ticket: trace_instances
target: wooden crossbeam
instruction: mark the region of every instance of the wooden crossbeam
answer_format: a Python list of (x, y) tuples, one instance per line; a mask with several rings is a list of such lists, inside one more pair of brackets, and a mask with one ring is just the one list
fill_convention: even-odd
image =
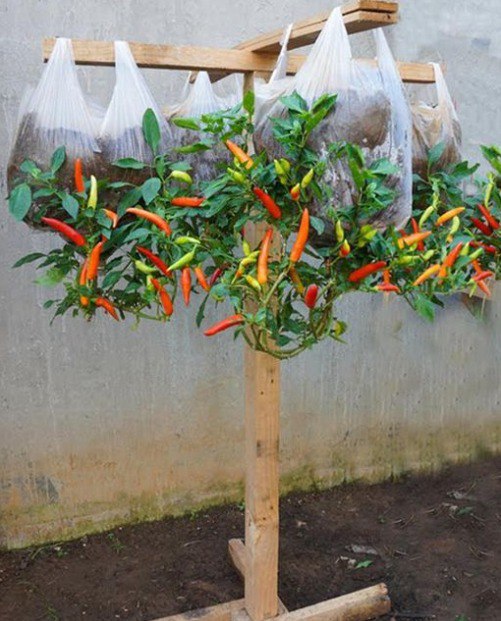
[[(355, 33), (397, 23), (398, 19), (398, 2), (387, 2), (379, 0), (356, 0), (342, 6), (341, 10), (348, 33)], [(330, 11), (294, 23), (289, 40), (288, 49), (294, 49), (314, 43), (330, 15)], [(280, 49), (280, 43), (283, 33), (283, 29), (278, 29), (271, 32), (263, 34), (238, 44), (236, 49), (258, 52), (271, 52), (278, 53)]]
[[(130, 42), (130, 48), (138, 67), (164, 69), (193, 70), (206, 70), (219, 77), (232, 73), (245, 73), (256, 72), (266, 74), (272, 73), (276, 63), (276, 53), (259, 53), (243, 50), (210, 48), (191, 46), (178, 46)], [(75, 62), (79, 65), (114, 66), (114, 42), (89, 40), (72, 40)], [(403, 81), (407, 82), (434, 83), (434, 72), (432, 66), (428, 64), (401, 62), (397, 64)], [(287, 73), (293, 76), (305, 61), (306, 56), (289, 54)], [(55, 43), (55, 38), (46, 38), (43, 42), (43, 59), (47, 62)], [(375, 63), (369, 59), (359, 59), (368, 63)]]

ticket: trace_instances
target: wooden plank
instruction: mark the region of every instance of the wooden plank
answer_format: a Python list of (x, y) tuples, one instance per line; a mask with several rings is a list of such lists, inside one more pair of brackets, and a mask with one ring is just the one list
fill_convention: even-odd
[[(231, 561), (242, 580), (245, 580), (245, 560), (246, 556), (245, 545), (243, 540), (235, 538), (228, 541), (228, 549)], [(279, 597), (278, 602), (278, 614), (282, 614), (289, 611)]]
[(238, 612), (244, 608), (244, 600), (240, 599), (206, 608), (198, 609), (166, 617), (159, 618), (154, 621), (231, 621)]
[[(192, 46), (179, 46), (130, 42), (130, 48), (137, 65), (144, 68), (192, 70), (217, 70), (228, 73), (241, 73), (259, 71), (272, 72), (276, 63), (276, 54), (259, 54), (249, 51), (230, 49), (211, 48)], [(72, 39), (74, 57), (77, 65), (114, 66), (114, 44), (110, 41), (104, 41)], [(55, 42), (55, 38), (45, 38), (43, 42), (43, 60), (47, 61), (53, 49)], [(291, 62), (291, 70), (297, 71), (293, 58)]]
[(376, 618), (389, 612), (391, 605), (386, 585), (379, 584), (374, 586), (313, 605), (278, 616), (274, 621), (366, 621)]
[[(363, 0), (356, 2), (352, 2), (342, 7), (342, 11), (346, 27), (349, 34), (398, 23), (398, 2), (386, 2)], [(330, 11), (294, 23), (287, 49), (293, 49), (314, 43), (330, 15)], [(281, 47), (280, 42), (283, 35), (283, 28), (257, 36), (238, 44), (235, 49), (259, 52), (279, 52)]]

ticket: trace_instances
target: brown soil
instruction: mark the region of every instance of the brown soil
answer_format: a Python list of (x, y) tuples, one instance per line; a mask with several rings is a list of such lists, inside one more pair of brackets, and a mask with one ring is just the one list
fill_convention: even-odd
[[(501, 548), (501, 458), (497, 456), (472, 465), (451, 466), (438, 475), (416, 477), (372, 486), (350, 485), (323, 492), (294, 494), (282, 499), (280, 596), (291, 610), (383, 581), (388, 584), (394, 611), (387, 619), (433, 619), (447, 621), (493, 621), (501, 618)], [(1, 621), (72, 620), (104, 621), (113, 619), (146, 620), (241, 597), (243, 587), (227, 559), (227, 539), (243, 535), (243, 514), (241, 508), (233, 506), (207, 510), (196, 515), (130, 526), (68, 543), (0, 554), (0, 617)], [(353, 545), (375, 548), (357, 552)]]

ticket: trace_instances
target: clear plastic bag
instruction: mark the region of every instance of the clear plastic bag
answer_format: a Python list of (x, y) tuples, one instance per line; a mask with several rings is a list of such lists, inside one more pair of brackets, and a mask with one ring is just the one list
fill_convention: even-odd
[[(432, 62), (435, 74), (435, 87), (419, 87), (424, 91), (423, 96), (426, 100), (413, 101), (411, 105), (413, 125), (413, 168), (414, 172), (423, 176), (427, 175), (428, 159), (428, 150), (443, 142), (444, 148), (442, 155), (432, 167), (432, 171), (443, 169), (450, 165), (461, 161), (461, 126), (440, 65)], [(435, 104), (429, 102), (436, 100)]]
[[(159, 124), (161, 137), (158, 149), (159, 153), (165, 153), (172, 143), (171, 133), (167, 123), (155, 101), (145, 80), (135, 62), (127, 42), (115, 41), (116, 81), (112, 97), (99, 132), (99, 143), (102, 153), (102, 165), (96, 176), (109, 179), (124, 178), (124, 171), (112, 165), (114, 161), (123, 158), (134, 158), (142, 162), (150, 163), (154, 155), (145, 140), (142, 128), (143, 115), (148, 108), (153, 109)], [(127, 180), (138, 185), (148, 174), (147, 169), (127, 171)]]
[[(309, 136), (309, 146), (321, 154), (326, 154), (329, 144), (338, 141), (346, 141), (360, 146), (368, 164), (386, 156), (404, 169), (389, 182), (397, 189), (399, 199), (385, 212), (372, 219), (376, 225), (401, 224), (410, 216), (410, 185), (411, 181), (410, 158), (410, 115), (400, 79), (382, 31), (376, 35), (379, 62), (376, 66), (353, 59), (348, 36), (340, 9), (336, 8), (331, 14), (304, 64), (293, 79), (278, 80), (269, 101), (261, 105), (256, 120), (255, 142), (257, 150), (265, 149), (270, 157), (278, 157), (284, 154), (273, 137), (270, 118), (283, 117), (286, 113), (284, 106), (279, 100), (280, 96), (297, 91), (309, 105), (324, 94), (338, 94), (335, 108)], [(320, 244), (329, 243), (332, 239), (332, 224), (325, 215), (329, 206), (350, 205), (356, 197), (356, 189), (349, 169), (343, 162), (337, 161), (327, 167), (324, 178), (332, 188), (331, 205), (317, 202), (312, 206), (312, 212), (323, 219), (326, 226), (323, 236), (314, 241)]]
[[(204, 115), (218, 112), (230, 108), (242, 99), (241, 90), (237, 97), (233, 89), (237, 88), (239, 81), (232, 79), (226, 86), (226, 90), (221, 90), (224, 96), (218, 97), (207, 72), (199, 72), (193, 84), (189, 84), (189, 78), (187, 83), (188, 93), (182, 103), (166, 112), (167, 116), (170, 121), (174, 147), (187, 147), (201, 141), (205, 136), (197, 130), (177, 126), (172, 121), (177, 118), (187, 118), (198, 119)], [(225, 146), (221, 144), (206, 150), (202, 150), (189, 154), (183, 154), (183, 158), (190, 164), (196, 177), (201, 180), (208, 180), (218, 173), (223, 166), (227, 166), (230, 162), (230, 156)]]
[[(60, 182), (68, 188), (73, 190), (73, 168), (75, 158), (81, 158), (85, 163), (86, 169), (91, 170), (94, 166), (98, 157), (99, 148), (96, 139), (96, 120), (93, 118), (78, 79), (74, 61), (71, 40), (59, 37), (39, 82), (35, 89), (28, 91), (22, 102), (17, 129), (10, 155), (8, 170), (8, 178), (9, 188), (22, 179), (24, 175), (20, 167), (24, 160), (29, 159), (43, 169), (49, 168), (53, 152), (61, 146), (65, 146), (67, 158), (58, 175)], [(33, 217), (41, 202), (34, 201), (26, 219), (29, 224), (34, 224)], [(46, 215), (59, 215), (53, 211)]]

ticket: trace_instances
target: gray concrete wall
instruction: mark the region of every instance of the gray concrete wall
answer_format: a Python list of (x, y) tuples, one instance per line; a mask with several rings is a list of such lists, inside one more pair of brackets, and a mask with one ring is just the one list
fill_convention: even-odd
[[(66, 537), (136, 519), (149, 518), (239, 496), (242, 490), (243, 397), (242, 392), (242, 347), (227, 336), (207, 342), (193, 329), (193, 311), (177, 315), (170, 327), (143, 325), (137, 332), (101, 317), (91, 324), (66, 318), (49, 327), (49, 313), (41, 308), (47, 292), (34, 285), (31, 267), (10, 270), (12, 263), (25, 253), (50, 247), (54, 240), (15, 223), (7, 214), (4, 170), (19, 103), (25, 85), (36, 82), (41, 70), (40, 43), (45, 35), (230, 46), (255, 34), (331, 7), (331, 0), (288, 0), (182, 0), (139, 2), (132, 0), (44, 0), (0, 0), (0, 156), (2, 211), (0, 233), (0, 544), (15, 546)], [(341, 302), (340, 314), (350, 322), (349, 346), (327, 343), (283, 366), (282, 468), (284, 489), (363, 478), (374, 480), (407, 470), (436, 467), (446, 460), (465, 459), (500, 447), (499, 438), (501, 338), (494, 330), (499, 322), (501, 299), (498, 290), (483, 322), (476, 321), (456, 299), (430, 328), (401, 302), (355, 296)], [(478, 144), (501, 141), (501, 22), (499, 0), (405, 0), (401, 2), (401, 22), (387, 33), (396, 56), (403, 60), (440, 60), (448, 64), (447, 79), (463, 120), (465, 154), (476, 159)], [(151, 70), (144, 73), (160, 103), (173, 102), (183, 82), (180, 74)], [(106, 104), (113, 86), (113, 69), (80, 68), (83, 83)], [(353, 37), (357, 50), (368, 52), (368, 34)]]

